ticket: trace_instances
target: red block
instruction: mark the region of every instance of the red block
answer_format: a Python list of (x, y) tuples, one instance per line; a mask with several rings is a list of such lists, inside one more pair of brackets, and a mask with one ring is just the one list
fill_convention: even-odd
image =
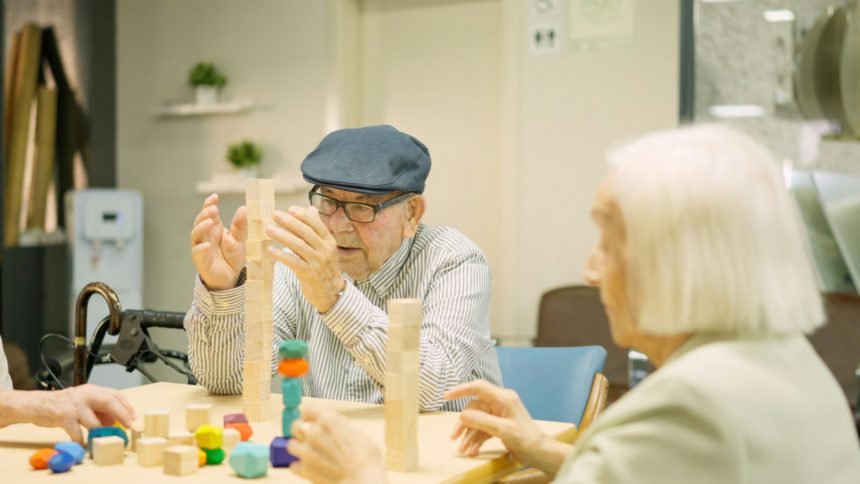
[(282, 376), (290, 378), (296, 378), (303, 377), (308, 372), (309, 366), (305, 359), (284, 359), (279, 363), (278, 370)]
[(224, 426), (224, 428), (233, 428), (239, 431), (241, 441), (247, 441), (252, 437), (253, 433), (252, 427), (247, 423), (229, 423)]
[(39, 450), (30, 457), (29, 462), (34, 469), (41, 470), (49, 468), (49, 461), (58, 451), (54, 449), (44, 448)]

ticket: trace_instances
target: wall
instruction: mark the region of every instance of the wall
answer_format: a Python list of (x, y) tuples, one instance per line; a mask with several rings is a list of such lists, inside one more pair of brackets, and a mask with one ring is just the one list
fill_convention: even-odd
[[(118, 169), (120, 186), (141, 189), (146, 199), (146, 304), (157, 309), (185, 310), (189, 302), (193, 272), (188, 253), (188, 229), (202, 199), (193, 186), (220, 165), (225, 145), (241, 135), (262, 137), (270, 171), (295, 172), (300, 160), (328, 130), (357, 123), (397, 119), (425, 131), (436, 163), (432, 177), (430, 222), (455, 225), (484, 245), (494, 267), (494, 334), (506, 337), (528, 337), (533, 335), (539, 295), (553, 286), (581, 282), (581, 267), (597, 234), (587, 218), (592, 196), (606, 169), (602, 154), (616, 141), (649, 130), (673, 126), (677, 120), (678, 1), (655, 0), (636, 10), (634, 39), (627, 46), (579, 53), (564, 45), (557, 56), (533, 57), (527, 52), (527, 2), (517, 0), (387, 1), (359, 2), (340, 0), (317, 2), (260, 0), (250, 10), (245, 2), (188, 0), (181, 1), (118, 2)], [(158, 119), (152, 110), (163, 101), (190, 95), (184, 80), (190, 65), (205, 58), (224, 66), (232, 80), (227, 94), (250, 95), (272, 108), (230, 117), (198, 119)], [(357, 63), (355, 55), (384, 36), (397, 43), (390, 58), (374, 58), (373, 50)], [(473, 81), (493, 72), (487, 92), (473, 92), (470, 84), (458, 83), (458, 68)], [(428, 90), (433, 93), (422, 105), (437, 103), (437, 110), (408, 111)], [(438, 73), (438, 79), (426, 75), (428, 65), (441, 65), (451, 61), (455, 70)], [(391, 102), (368, 104), (370, 88), (379, 89)], [(491, 147), (471, 144), (472, 135), (496, 140)], [(474, 157), (479, 160), (466, 171), (457, 171)], [(429, 49), (410, 56), (410, 46)], [(381, 72), (364, 72), (370, 66), (382, 66)], [(494, 52), (490, 57), (475, 58), (477, 52)], [(239, 197), (232, 197), (231, 208), (239, 204)], [(366, 85), (381, 80), (395, 84)]]

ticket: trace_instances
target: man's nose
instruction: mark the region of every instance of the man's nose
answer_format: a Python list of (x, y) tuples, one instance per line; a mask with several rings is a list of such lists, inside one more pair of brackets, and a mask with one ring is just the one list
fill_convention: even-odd
[(354, 228), (351, 220), (347, 217), (343, 208), (341, 207), (337, 207), (336, 211), (328, 217), (328, 224), (329, 228), (332, 233), (337, 233), (350, 231)]

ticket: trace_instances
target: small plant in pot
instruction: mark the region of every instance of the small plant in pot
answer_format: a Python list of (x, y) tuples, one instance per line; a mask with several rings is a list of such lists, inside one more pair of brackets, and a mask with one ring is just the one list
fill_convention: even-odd
[(258, 169), (263, 155), (260, 147), (256, 144), (248, 140), (244, 140), (228, 146), (227, 159), (242, 176), (244, 178), (254, 178), (258, 176)]
[(219, 90), (225, 86), (227, 82), (226, 76), (211, 62), (199, 62), (191, 70), (189, 74), (189, 83), (195, 90), (196, 102), (200, 104), (211, 104), (216, 102)]

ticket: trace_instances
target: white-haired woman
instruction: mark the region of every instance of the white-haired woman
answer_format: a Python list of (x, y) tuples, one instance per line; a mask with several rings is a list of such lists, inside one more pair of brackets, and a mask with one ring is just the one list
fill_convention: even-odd
[[(611, 407), (571, 446), (554, 441), (536, 428), (516, 393), (482, 382), (471, 382), (452, 389), (446, 398), (474, 397), (454, 434), (462, 452), (475, 456), (484, 440), (498, 436), (520, 462), (543, 470), (560, 482), (841, 483), (860, 483), (860, 448), (848, 405), (835, 380), (804, 337), (824, 322), (822, 306), (798, 217), (774, 159), (751, 138), (722, 126), (699, 126), (648, 135), (609, 156), (611, 172), (600, 188), (591, 214), (600, 231), (600, 241), (586, 264), (585, 280), (599, 286), (615, 344), (644, 352), (658, 369)], [(325, 422), (301, 442), (290, 443), (299, 457), (332, 447), (344, 438), (356, 439), (337, 416), (311, 414), (307, 420)], [(350, 476), (381, 475), (380, 460), (362, 457), (369, 465), (331, 455), (331, 461), (353, 466)], [(311, 458), (298, 469), (311, 478), (321, 478)]]

